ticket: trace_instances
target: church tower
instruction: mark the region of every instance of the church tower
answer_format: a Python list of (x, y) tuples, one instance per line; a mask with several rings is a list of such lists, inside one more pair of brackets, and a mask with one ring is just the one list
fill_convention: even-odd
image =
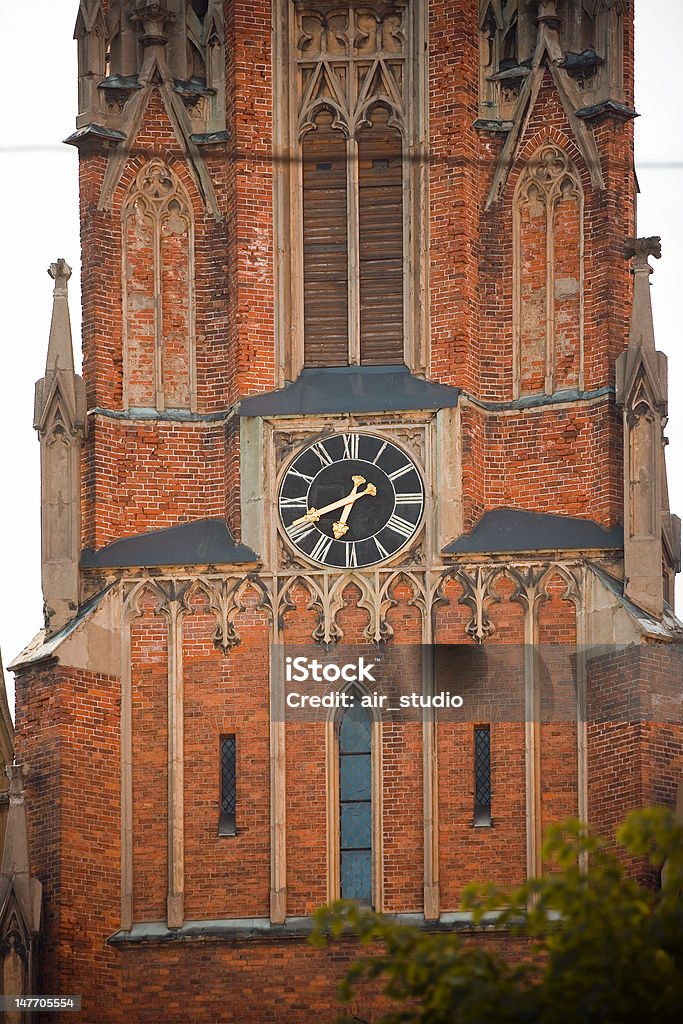
[[(665, 471), (666, 361), (654, 344), (647, 259), (660, 256), (658, 240), (637, 238), (633, 157), (633, 2), (603, 0), (80, 0), (77, 16), (79, 115), (70, 143), (79, 153), (82, 240), (83, 380), (74, 374), (64, 259), (51, 265), (55, 305), (45, 376), (37, 385), (35, 423), (42, 451), (44, 628), (11, 666), (17, 675), (16, 751), (24, 772), (33, 870), (44, 886), (40, 976), (44, 992), (82, 992), (85, 1014), (101, 1023), (193, 1020), (314, 1022), (332, 1011), (341, 962), (305, 943), (314, 909), (347, 896), (432, 927), (451, 927), (467, 882), (514, 885), (542, 872), (541, 839), (548, 824), (576, 815), (606, 834), (632, 807), (674, 801), (683, 766), (683, 738), (674, 711), (683, 629), (673, 612), (673, 579), (680, 566), (680, 521), (669, 511)], [(347, 699), (304, 714), (289, 671), (294, 657), (333, 666), (322, 684), (298, 691)], [(447, 691), (462, 697), (461, 711), (447, 711), (433, 699)], [(383, 687), (410, 708), (400, 715), (377, 699)]]

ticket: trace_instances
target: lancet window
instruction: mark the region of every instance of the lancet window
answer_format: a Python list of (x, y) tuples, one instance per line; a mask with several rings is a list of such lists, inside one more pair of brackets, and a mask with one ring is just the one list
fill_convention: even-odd
[[(420, 173), (421, 143), (425, 138), (425, 84), (421, 76), (423, 56), (418, 60), (417, 32), (425, 15), (423, 5), (406, 0), (372, 3), (280, 0), (282, 39), (280, 64), (282, 88), (289, 84), (290, 119), (283, 146), (289, 155), (282, 168), (282, 189), (276, 203), (289, 211), (290, 234), (282, 237), (282, 293), (287, 293), (280, 309), (288, 320), (282, 330), (286, 376), (294, 377), (302, 366), (332, 366), (362, 364), (407, 364), (416, 370), (423, 366), (425, 333), (415, 326), (421, 313), (418, 301), (426, 259), (418, 249), (426, 176)], [(288, 291), (287, 276), (294, 286)]]
[(584, 262), (583, 191), (577, 170), (564, 152), (552, 143), (539, 148), (529, 161), (520, 178), (515, 195), (514, 218), (514, 396), (543, 392), (551, 394), (557, 391), (583, 387), (584, 281)]
[(195, 356), (194, 258), (193, 217), (187, 193), (175, 173), (160, 160), (154, 159), (145, 164), (138, 173), (123, 209), (122, 221), (123, 251), (124, 405), (129, 408), (150, 407), (158, 409), (196, 409)]

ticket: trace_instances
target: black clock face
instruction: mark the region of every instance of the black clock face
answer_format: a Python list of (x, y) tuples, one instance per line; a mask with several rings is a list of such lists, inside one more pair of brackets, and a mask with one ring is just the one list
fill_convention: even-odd
[(279, 511), (283, 527), (291, 543), (312, 561), (326, 566), (351, 568), (372, 565), (390, 558), (413, 538), (420, 524), (424, 506), (424, 489), (420, 473), (410, 457), (393, 443), (377, 436), (361, 433), (343, 433), (325, 438), (306, 447), (293, 459), (283, 477), (279, 494)]

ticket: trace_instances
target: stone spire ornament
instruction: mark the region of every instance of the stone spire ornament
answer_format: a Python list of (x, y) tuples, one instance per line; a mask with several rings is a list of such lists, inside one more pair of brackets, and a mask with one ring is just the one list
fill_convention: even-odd
[[(624, 594), (639, 607), (657, 617), (661, 617), (664, 605), (663, 530), (670, 538), (671, 544), (676, 548), (678, 532), (668, 509), (663, 431), (667, 415), (667, 358), (656, 350), (650, 291), (651, 258), (661, 259), (661, 239), (656, 237), (627, 239), (625, 257), (633, 261), (633, 301), (627, 350), (616, 361), (616, 398), (622, 411), (624, 438)], [(669, 551), (675, 562), (681, 557), (674, 551)]]
[(35, 395), (34, 428), (38, 431), (41, 448), (42, 579), (45, 608), (45, 622), (48, 632), (55, 632), (77, 612), (79, 601), (80, 507), (80, 457), (82, 441), (86, 430), (86, 401), (84, 384), (80, 376), (75, 375), (68, 301), (68, 282), (72, 272), (65, 260), (61, 259), (50, 265), (48, 272), (54, 283), (53, 308), (45, 374), (36, 384)]

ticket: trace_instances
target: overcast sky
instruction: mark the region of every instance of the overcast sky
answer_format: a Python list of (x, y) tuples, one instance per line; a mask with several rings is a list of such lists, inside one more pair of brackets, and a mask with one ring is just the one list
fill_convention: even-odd
[[(0, 648), (6, 666), (42, 626), (42, 599), (40, 587), (39, 448), (32, 426), (34, 382), (43, 375), (51, 309), (52, 283), (45, 270), (57, 258), (64, 257), (74, 270), (70, 286), (71, 312), (77, 360), (80, 364), (80, 272), (76, 150), (61, 143), (74, 129), (76, 112), (76, 44), (71, 40), (78, 6), (77, 0), (27, 0), (19, 4), (5, 2), (0, 9), (0, 81), (3, 95), (2, 132), (0, 138), (0, 183), (5, 241), (0, 250), (0, 308), (3, 318), (0, 339), (2, 505), (0, 540)], [(679, 0), (636, 0), (637, 33), (636, 106), (642, 116), (636, 121), (636, 158), (640, 189), (638, 234), (662, 236), (663, 258), (656, 266), (652, 291), (658, 347), (668, 354), (670, 373), (669, 474), (672, 510), (683, 511), (683, 354), (679, 330), (683, 256), (683, 106), (680, 101), (680, 49), (683, 36), (683, 3)], [(11, 675), (7, 685), (12, 699)]]

